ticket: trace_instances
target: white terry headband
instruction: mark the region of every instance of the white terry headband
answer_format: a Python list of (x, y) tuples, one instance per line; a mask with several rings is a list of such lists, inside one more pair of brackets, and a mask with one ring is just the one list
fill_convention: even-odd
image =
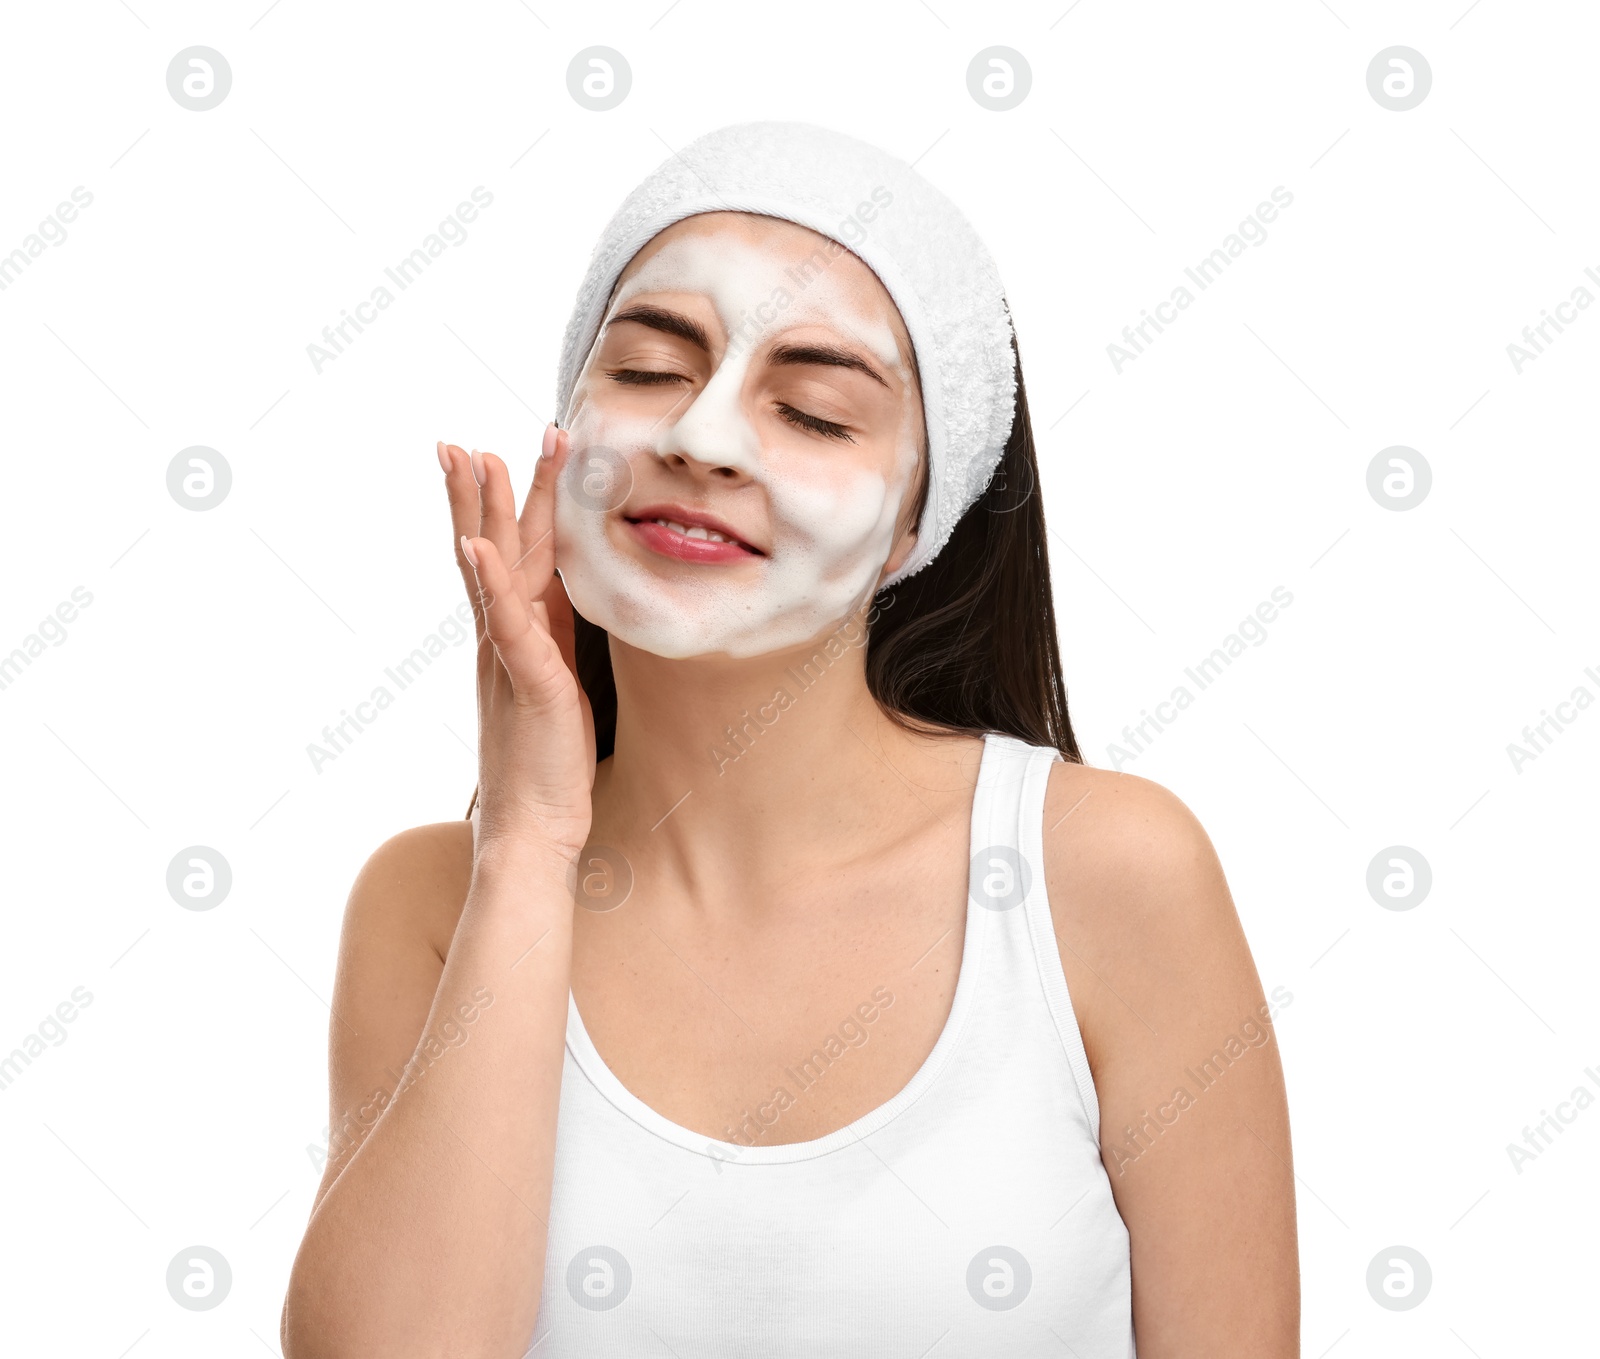
[(664, 162), (630, 193), (607, 225), (594, 250), (563, 338), (556, 401), (564, 426), (575, 383), (589, 355), (615, 283), (636, 252), (660, 231), (681, 219), (704, 212), (741, 211), (790, 220), (840, 242), (872, 269), (891, 296), (911, 338), (919, 371), (929, 449), (929, 489), (913, 552), (886, 584), (906, 578), (931, 562), (992, 477), (1013, 424), (1015, 384), (1011, 321), (995, 263), (958, 207), (905, 162), (853, 137), (805, 123), (764, 121), (731, 125), (704, 135)]

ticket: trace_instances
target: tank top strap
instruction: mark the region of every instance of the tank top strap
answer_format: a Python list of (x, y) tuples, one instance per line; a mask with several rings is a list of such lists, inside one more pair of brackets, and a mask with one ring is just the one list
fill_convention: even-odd
[[(1025, 1023), (1037, 1017), (1066, 1058), (1092, 1137), (1099, 1138), (1098, 1100), (1062, 965), (1045, 879), (1044, 822), (1046, 792), (1052, 766), (1063, 758), (1055, 747), (1034, 745), (1009, 735), (991, 732), (975, 798), (969, 889), (969, 922), (984, 932), (982, 1009), (1004, 1008), (1015, 1021)], [(1041, 1032), (1014, 1033), (1010, 1041), (1037, 1042)]]

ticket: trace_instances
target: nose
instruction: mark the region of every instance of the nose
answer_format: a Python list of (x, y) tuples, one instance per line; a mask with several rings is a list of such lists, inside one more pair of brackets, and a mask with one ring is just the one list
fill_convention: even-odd
[(710, 473), (721, 478), (747, 479), (755, 475), (760, 455), (759, 440), (744, 411), (741, 398), (744, 363), (736, 361), (732, 364), (724, 363), (676, 421), (663, 429), (656, 442), (656, 451), (667, 463), (678, 462), (693, 471)]

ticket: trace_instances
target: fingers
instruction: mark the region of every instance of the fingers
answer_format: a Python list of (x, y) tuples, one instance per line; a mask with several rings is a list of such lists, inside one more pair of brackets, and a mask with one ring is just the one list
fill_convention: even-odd
[(478, 581), (472, 565), (462, 552), (461, 541), (463, 537), (477, 535), (481, 519), (477, 485), (470, 468), (467, 452), (458, 446), (440, 442), (438, 446), (440, 462), (445, 471), (445, 481), (451, 517), (453, 549), (466, 591), (479, 623), (478, 636), (483, 636)]
[(560, 473), (570, 448), (570, 434), (551, 425), (546, 429), (532, 484), (525, 501), (519, 523), (523, 570), (527, 578), (531, 596), (536, 599), (548, 596), (553, 580), (555, 557), (554, 517), (556, 489)]
[(504, 460), (491, 453), (466, 450), (457, 445), (438, 443), (438, 456), (445, 475), (458, 568), (477, 612), (478, 580), (460, 548), (460, 539), (483, 537), (493, 541), (508, 572), (512, 591), (526, 603), (539, 600), (550, 587), (554, 566), (553, 537), (553, 498), (558, 455), (554, 448), (554, 428), (548, 426), (542, 448), (551, 448), (554, 458), (540, 457), (521, 519), (517, 516), (509, 472)]
[(549, 584), (540, 600), (544, 613), (545, 625), (560, 651), (566, 665), (576, 678), (578, 674), (575, 650), (575, 630), (574, 613), (564, 584), (560, 576), (552, 572)]
[(469, 568), (474, 574), (487, 633), (518, 697), (528, 701), (550, 696), (566, 668), (558, 649), (547, 633), (535, 624), (528, 607), (514, 587), (512, 574), (494, 542), (487, 537), (462, 535), (459, 545)]
[(519, 581), (522, 572), (521, 551), (514, 495), (508, 470), (503, 460), (491, 453), (476, 451), (470, 455), (469, 463), (478, 485), (480, 509), (480, 521), (475, 534), (469, 530), (469, 535), (486, 538), (493, 542), (509, 573), (509, 585), (522, 587), (517, 592), (525, 603), (529, 596), (527, 586)]

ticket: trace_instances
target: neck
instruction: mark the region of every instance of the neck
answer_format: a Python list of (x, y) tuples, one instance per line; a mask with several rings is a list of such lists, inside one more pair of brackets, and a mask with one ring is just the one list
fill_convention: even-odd
[(611, 639), (610, 650), (618, 697), (615, 751), (597, 772), (593, 842), (625, 849), (637, 872), (668, 876), (694, 891), (714, 885), (727, 891), (729, 870), (739, 873), (747, 885), (814, 867), (818, 842), (841, 846), (903, 811), (904, 786), (894, 769), (904, 765), (907, 747), (919, 741), (883, 714), (865, 681), (865, 626), (846, 626), (813, 644), (749, 659), (703, 658), (663, 659)]

